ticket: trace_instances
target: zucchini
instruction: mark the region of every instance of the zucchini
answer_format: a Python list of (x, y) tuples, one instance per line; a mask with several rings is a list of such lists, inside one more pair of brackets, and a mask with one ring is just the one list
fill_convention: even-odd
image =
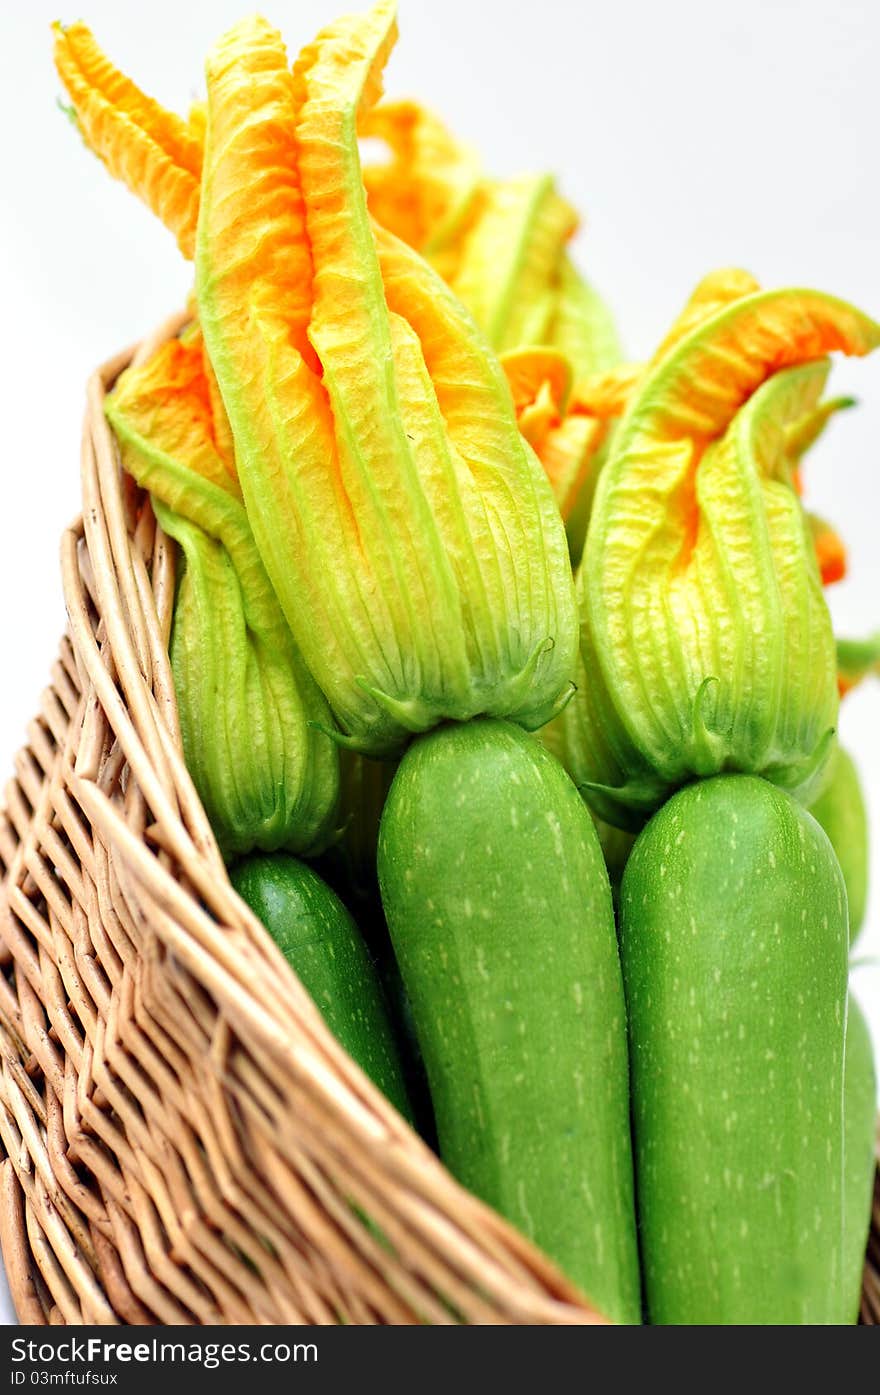
[(312, 869), (288, 854), (253, 855), (239, 862), (230, 874), (233, 886), (267, 930), (318, 1007), (333, 1034), (370, 1079), (408, 1121), (412, 1122), (412, 1113), (382, 987), (375, 968), (356, 925), (341, 901)]
[(502, 720), (480, 719), (437, 729), (417, 739), (404, 757), (388, 795), (380, 826), (378, 869), (384, 908), (428, 1074), (442, 1159), (458, 1179), (539, 1245), (607, 1316), (622, 1323), (641, 1320), (632, 1182), (624, 1004), (609, 885), (595, 829), (580, 797), (558, 762), (530, 735)]
[(818, 823), (785, 793), (757, 776), (732, 775), (703, 780), (676, 793), (638, 837), (624, 872), (621, 896), (621, 947), (629, 1026), (637, 1201), (648, 1314), (652, 1323), (764, 1324), (839, 1323), (850, 1318), (842, 1297), (844, 1044), (847, 988), (847, 925), (844, 882), (831, 845)]
[(810, 807), (810, 811), (826, 832), (838, 857), (847, 891), (850, 943), (855, 940), (863, 924), (867, 900), (869, 852), (867, 810), (856, 766), (848, 752), (838, 746), (830, 762), (830, 769), (820, 797)]
[(856, 1322), (859, 1312), (863, 1273), (872, 1209), (876, 1163), (877, 1082), (871, 1034), (861, 1010), (851, 993), (849, 999), (845, 1059), (845, 1158), (843, 1287), (847, 1321)]

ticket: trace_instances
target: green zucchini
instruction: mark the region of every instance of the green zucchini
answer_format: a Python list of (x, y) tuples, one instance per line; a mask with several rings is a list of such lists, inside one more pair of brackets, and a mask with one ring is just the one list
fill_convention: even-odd
[(761, 778), (731, 774), (687, 786), (666, 803), (638, 837), (624, 872), (621, 896), (621, 949), (628, 1014), (637, 1202), (648, 1315), (652, 1323), (764, 1324), (839, 1323), (850, 1318), (842, 1295), (844, 1046), (847, 990), (847, 924), (844, 881), (830, 842), (815, 820), (788, 795)]
[(876, 1165), (877, 1087), (872, 1039), (865, 1019), (854, 997), (849, 996), (845, 1060), (845, 1158), (843, 1287), (847, 1320), (855, 1323), (858, 1317), (868, 1234), (871, 1216)]
[(849, 934), (851, 943), (855, 940), (863, 924), (867, 900), (869, 855), (867, 810), (856, 766), (848, 752), (838, 746), (831, 760), (827, 781), (820, 796), (810, 807), (810, 811), (826, 832), (838, 857), (846, 886), (849, 911)]
[(434, 1105), (441, 1156), (457, 1178), (538, 1244), (606, 1315), (619, 1322), (640, 1321), (640, 1296), (632, 1185), (624, 1004), (609, 885), (595, 829), (580, 797), (558, 762), (531, 736), (507, 722), (482, 719), (440, 728), (417, 739), (404, 757), (388, 795), (380, 826), (378, 872), (385, 911), (424, 1058)]
[(239, 862), (231, 873), (232, 885), (265, 927), (320, 1010), (331, 1031), (354, 1060), (409, 1122), (412, 1116), (402, 1068), (389, 1019), (387, 1006), (378, 975), (357, 926), (340, 900), (312, 869), (288, 854), (253, 855)]

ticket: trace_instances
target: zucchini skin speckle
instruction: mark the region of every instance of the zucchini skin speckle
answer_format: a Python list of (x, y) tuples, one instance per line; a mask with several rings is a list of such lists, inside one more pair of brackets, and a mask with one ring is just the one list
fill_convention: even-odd
[(624, 1003), (609, 884), (596, 833), (585, 805), (560, 765), (533, 737), (503, 720), (483, 719), (438, 729), (416, 740), (400, 764), (382, 816), (378, 864), (383, 903), (426, 1064), (443, 1160), (458, 1179), (536, 1242), (607, 1316), (619, 1322), (640, 1322), (640, 1296), (632, 1185)]
[(637, 1200), (647, 1308), (652, 1323), (810, 1324), (850, 1322), (842, 1277), (844, 1048), (847, 998), (847, 913), (843, 877), (831, 844), (815, 820), (783, 792), (758, 777), (720, 776), (682, 789), (656, 814), (637, 840), (622, 879), (621, 948), (629, 1025)]

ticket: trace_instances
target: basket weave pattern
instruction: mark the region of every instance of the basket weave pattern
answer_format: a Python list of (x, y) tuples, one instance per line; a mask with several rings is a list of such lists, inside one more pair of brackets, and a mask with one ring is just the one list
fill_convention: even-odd
[[(83, 517), (63, 538), (61, 568), (70, 629), (0, 814), (0, 1149), (0, 1241), (18, 1317), (27, 1323), (588, 1323), (600, 1320), (534, 1248), (457, 1185), (340, 1048), (268, 937), (232, 889), (183, 759), (167, 650), (174, 591), (174, 554), (143, 496), (122, 473), (103, 411), (104, 393), (133, 356), (129, 350), (106, 365), (91, 379), (83, 444)], [(863, 1321), (880, 1322), (880, 1192), (878, 1187), (863, 1299)], [(133, 355), (144, 358), (183, 323), (178, 316)]]

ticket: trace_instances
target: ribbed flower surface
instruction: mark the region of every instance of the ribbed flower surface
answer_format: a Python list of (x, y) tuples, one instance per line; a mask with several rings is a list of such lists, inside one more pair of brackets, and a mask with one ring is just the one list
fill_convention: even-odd
[(183, 254), (192, 257), (198, 208), (202, 147), (197, 130), (150, 98), (109, 62), (84, 24), (78, 23), (65, 27), (55, 24), (55, 64), (72, 102), (76, 119), (86, 143), (97, 153), (113, 176), (120, 179), (158, 215), (174, 234)]
[(365, 165), (364, 176), (371, 214), (386, 228), (425, 256), (469, 309), (497, 352), (544, 345), (566, 355), (577, 378), (612, 368), (622, 357), (612, 317), (599, 296), (577, 271), (565, 250), (578, 221), (575, 211), (559, 193), (553, 177), (547, 173), (497, 179), (486, 174), (472, 148), (454, 137), (433, 113), (413, 101), (383, 102), (364, 115), (361, 132), (384, 141), (392, 152), (389, 161)]
[(832, 350), (863, 355), (880, 342), (880, 328), (846, 303), (809, 290), (758, 292), (743, 284), (744, 292), (694, 308), (693, 327), (672, 335), (637, 387), (598, 485), (579, 582), (582, 663), (577, 695), (564, 717), (568, 766), (600, 815), (622, 826), (638, 826), (675, 788), (693, 777), (728, 769), (760, 773), (805, 798), (831, 744), (837, 713), (835, 650), (811, 533), (792, 480), (798, 452), (816, 417)]
[(565, 249), (578, 220), (549, 175), (521, 175), (499, 181), (485, 174), (470, 147), (457, 140), (432, 113), (412, 102), (382, 102), (366, 116), (363, 133), (382, 139), (392, 151), (390, 160), (364, 167), (370, 209), (377, 221), (424, 255), (468, 308), (500, 356), (512, 389), (521, 431), (542, 462), (564, 521), (589, 499), (601, 450), (608, 440), (608, 413), (595, 414), (573, 387), (583, 385), (587, 398), (596, 379), (617, 366), (622, 356), (612, 318), (598, 295), (576, 270)]
[(208, 62), (208, 123), (197, 253), (197, 295), (205, 337), (235, 437), (237, 468), (257, 543), (289, 623), (344, 732), (364, 751), (391, 751), (412, 731), (485, 712), (536, 725), (547, 719), (566, 692), (575, 660), (575, 615), (564, 533), (546, 477), (520, 434), (503, 372), (467, 312), (420, 256), (370, 220), (358, 157), (358, 117), (378, 96), (382, 67), (394, 38), (394, 6), (382, 2), (364, 17), (338, 22), (302, 52), (291, 73), (279, 35), (259, 19), (236, 26), (215, 49)]
[(462, 236), (479, 208), (483, 179), (480, 159), (470, 147), (455, 139), (434, 114), (413, 100), (382, 101), (363, 115), (361, 129), (363, 136), (383, 141), (391, 152), (388, 161), (365, 164), (363, 174), (371, 214), (383, 226), (427, 257), (448, 281), (460, 254)]
[(256, 849), (318, 850), (331, 834), (338, 792), (338, 754), (326, 731), (332, 721), (329, 709), (302, 660), (262, 565), (233, 474), (217, 449), (215, 426), (200, 334), (193, 332), (164, 346), (146, 364), (125, 371), (107, 402), (107, 414), (119, 442), (125, 468), (151, 495), (158, 519), (183, 550), (184, 564), (175, 603), (171, 656), (185, 758), (222, 850), (229, 857)]

